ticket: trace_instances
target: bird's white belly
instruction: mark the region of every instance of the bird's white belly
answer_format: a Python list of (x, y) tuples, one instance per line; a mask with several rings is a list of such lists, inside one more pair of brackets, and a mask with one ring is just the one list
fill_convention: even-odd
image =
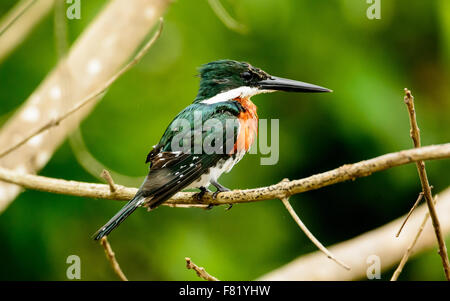
[(204, 174), (184, 189), (205, 187), (207, 188), (210, 184), (212, 180), (215, 181), (225, 172), (228, 173), (233, 167), (235, 165), (241, 160), (245, 153), (244, 151), (237, 153), (235, 158), (230, 157), (229, 159), (225, 160), (220, 160), (216, 166), (212, 167)]

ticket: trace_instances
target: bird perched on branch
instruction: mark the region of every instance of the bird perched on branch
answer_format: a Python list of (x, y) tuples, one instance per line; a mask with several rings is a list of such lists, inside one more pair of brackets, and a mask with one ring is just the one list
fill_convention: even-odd
[(166, 130), (158, 144), (153, 147), (146, 159), (146, 163), (150, 162), (150, 171), (135, 196), (95, 234), (95, 241), (107, 235), (134, 211), (138, 206), (143, 206), (153, 209), (160, 205), (176, 193), (186, 188), (200, 188), (197, 197), (199, 201), (208, 190), (209, 185), (215, 186), (216, 191), (213, 195), (230, 190), (217, 182), (222, 173), (230, 171), (234, 165), (240, 161), (252, 144), (257, 134), (258, 123), (257, 108), (250, 99), (253, 95), (278, 91), (299, 92), (331, 92), (331, 90), (318, 86), (298, 81), (272, 76), (262, 70), (247, 63), (230, 60), (220, 60), (205, 64), (200, 69), (200, 86), (198, 94), (193, 103), (180, 112), (174, 119)]

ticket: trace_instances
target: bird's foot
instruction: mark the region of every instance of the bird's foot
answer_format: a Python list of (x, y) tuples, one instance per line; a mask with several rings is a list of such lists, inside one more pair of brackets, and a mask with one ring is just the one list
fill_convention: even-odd
[(212, 191), (205, 187), (200, 187), (200, 192), (197, 193), (192, 197), (196, 200), (200, 202), (203, 202), (203, 197), (207, 191), (208, 192), (211, 193)]
[(206, 210), (210, 210), (216, 205), (212, 204), (208, 204), (207, 207), (203, 208)]
[(225, 189), (227, 190), (217, 190), (212, 194), (212, 198), (215, 199), (217, 199), (218, 194), (222, 192), (232, 191), (229, 189)]
[[(212, 193), (212, 191), (205, 187), (200, 187), (200, 192), (194, 195), (193, 198), (199, 202), (200, 203), (204, 203), (203, 198), (206, 192)], [(208, 204), (207, 207), (203, 208), (206, 210), (209, 210), (213, 208), (215, 206), (212, 204)]]
[(231, 191), (231, 190), (227, 188), (215, 181), (211, 181), (211, 184), (216, 187), (217, 190), (213, 193), (213, 196), (212, 194), (213, 199), (216, 199), (218, 194), (222, 192), (224, 192)]

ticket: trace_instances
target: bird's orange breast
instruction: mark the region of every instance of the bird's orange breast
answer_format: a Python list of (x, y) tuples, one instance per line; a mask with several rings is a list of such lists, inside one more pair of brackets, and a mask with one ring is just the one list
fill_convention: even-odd
[(258, 121), (257, 108), (255, 104), (248, 98), (237, 98), (233, 100), (240, 102), (244, 110), (237, 116), (240, 124), (240, 126), (233, 152), (248, 151), (250, 147), (253, 143), (257, 135), (258, 125)]

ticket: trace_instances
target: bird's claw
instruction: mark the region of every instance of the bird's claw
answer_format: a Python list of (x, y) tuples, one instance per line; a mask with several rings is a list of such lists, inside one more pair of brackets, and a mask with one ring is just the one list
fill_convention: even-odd
[(212, 192), (209, 189), (202, 187), (200, 188), (200, 192), (196, 193), (193, 197), (196, 201), (201, 202), (203, 201), (203, 196), (204, 196), (206, 192)]
[(218, 189), (212, 194), (212, 198), (215, 199), (217, 199), (218, 194), (222, 192), (227, 192), (232, 190), (229, 189), (224, 187), (220, 189)]
[(206, 210), (210, 210), (216, 205), (212, 204), (208, 204), (206, 208), (204, 209)]
[(231, 190), (227, 188), (220, 184), (216, 181), (211, 181), (211, 183), (214, 187), (215, 185), (216, 191), (212, 194), (213, 199), (216, 199), (218, 194), (221, 192), (226, 192)]
[(199, 192), (193, 195), (195, 196), (193, 196), (194, 200), (195, 200), (199, 202), (202, 202), (203, 197), (205, 192), (201, 191), (203, 192)]
[[(218, 188), (212, 195), (213, 200), (214, 199), (217, 199), (218, 194), (222, 192), (224, 192), (231, 191), (231, 190), (227, 188), (222, 186), (223, 187)], [(227, 211), (231, 209), (233, 205), (234, 204), (228, 204), (228, 207), (226, 209)]]

